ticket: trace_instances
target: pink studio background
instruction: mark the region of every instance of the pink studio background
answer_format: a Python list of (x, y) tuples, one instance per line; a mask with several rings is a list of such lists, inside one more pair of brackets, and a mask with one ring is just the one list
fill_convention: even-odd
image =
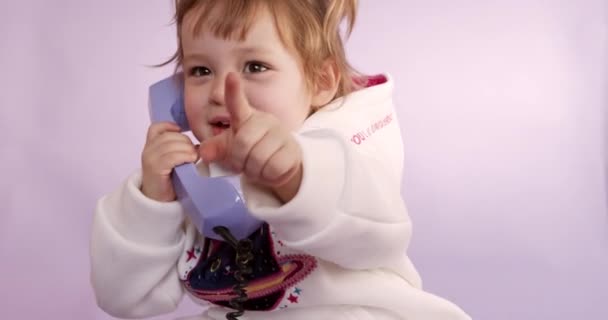
[[(397, 97), (406, 150), (404, 195), (415, 223), (415, 238), (410, 252), (425, 281), (426, 288), (459, 304), (476, 319), (608, 319), (608, 224), (607, 220), (608, 112), (608, 0), (490, 0), (361, 1), (362, 11), (348, 50), (354, 65), (369, 73), (388, 71), (396, 78)], [(0, 154), (2, 177), (0, 184), (0, 319), (111, 319), (97, 309), (88, 281), (88, 242), (92, 212), (97, 198), (115, 188), (138, 164), (147, 126), (147, 86), (172, 70), (147, 68), (172, 54), (175, 44), (173, 28), (170, 24), (170, 0), (42, 1), (1, 1), (0, 6), (0, 124), (3, 135)], [(199, 311), (187, 299), (177, 313), (157, 319), (167, 319)]]

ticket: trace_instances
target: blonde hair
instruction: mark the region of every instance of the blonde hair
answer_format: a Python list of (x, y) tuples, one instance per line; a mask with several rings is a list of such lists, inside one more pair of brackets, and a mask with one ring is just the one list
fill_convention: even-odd
[[(182, 66), (183, 56), (181, 41), (181, 31), (185, 16), (191, 12), (197, 16), (192, 31), (195, 35), (201, 31), (203, 25), (217, 37), (244, 39), (249, 28), (255, 21), (258, 10), (267, 8), (274, 19), (275, 25), (283, 44), (288, 48), (294, 49), (300, 57), (308, 88), (314, 88), (316, 83), (322, 83), (327, 80), (323, 78), (323, 71), (324, 63), (328, 61), (334, 64), (338, 71), (339, 81), (336, 96), (343, 96), (353, 91), (358, 86), (353, 79), (358, 73), (347, 61), (340, 29), (341, 23), (346, 20), (346, 37), (350, 36), (355, 23), (358, 1), (354, 0), (175, 0), (175, 12), (174, 21), (177, 26), (178, 49), (170, 59), (159, 66), (163, 66), (172, 62), (176, 62), (176, 70)], [(216, 19), (211, 20), (211, 12), (216, 14)]]

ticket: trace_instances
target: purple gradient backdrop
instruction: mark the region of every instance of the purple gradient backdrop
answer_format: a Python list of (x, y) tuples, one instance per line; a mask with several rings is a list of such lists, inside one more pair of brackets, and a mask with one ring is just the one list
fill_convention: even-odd
[[(362, 0), (359, 22), (347, 49), (356, 67), (368, 73), (389, 71), (396, 78), (397, 100), (407, 154), (403, 193), (416, 226), (411, 253), (425, 281), (426, 288), (459, 304), (476, 319), (508, 320), (513, 319), (608, 319), (608, 204), (607, 197), (608, 168), (608, 4), (606, 0), (386, 1)], [(172, 55), (175, 43), (169, 0), (94, 1), (58, 0), (54, 1), (1, 1), (0, 9), (0, 124), (3, 134), (0, 151), (0, 167), (5, 174), (0, 183), (0, 319), (111, 319), (97, 309), (89, 284), (88, 240), (92, 213), (97, 198), (115, 188), (138, 164), (147, 126), (147, 85), (171, 72), (171, 68), (146, 68)], [(178, 312), (157, 319), (168, 319), (200, 311), (186, 299)]]

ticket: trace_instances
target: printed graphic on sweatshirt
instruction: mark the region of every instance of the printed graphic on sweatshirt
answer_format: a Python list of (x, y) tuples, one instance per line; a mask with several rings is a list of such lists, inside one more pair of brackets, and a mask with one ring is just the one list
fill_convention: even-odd
[[(254, 259), (250, 264), (254, 273), (248, 278), (249, 283), (246, 289), (249, 299), (243, 304), (246, 310), (271, 310), (284, 306), (280, 305), (288, 298), (297, 303), (296, 297), (301, 293), (294, 295), (294, 287), (317, 267), (317, 262), (314, 257), (306, 255), (280, 255), (275, 251), (272, 236), (269, 231), (269, 226), (265, 224), (248, 238), (253, 242)], [(198, 298), (226, 307), (230, 307), (229, 301), (236, 297), (232, 287), (238, 283), (234, 277), (234, 271), (238, 268), (235, 262), (235, 251), (229, 244), (222, 241), (206, 238), (202, 247), (195, 246), (187, 251), (186, 263), (192, 266), (183, 276), (183, 281), (186, 289)]]

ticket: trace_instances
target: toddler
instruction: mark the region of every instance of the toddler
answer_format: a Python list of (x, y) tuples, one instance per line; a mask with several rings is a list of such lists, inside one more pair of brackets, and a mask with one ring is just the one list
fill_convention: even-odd
[[(124, 318), (151, 317), (174, 311), (185, 294), (207, 308), (193, 319), (307, 320), (316, 319), (434, 320), (463, 320), (470, 319), (458, 306), (422, 290), (420, 277), (407, 255), (412, 226), (401, 193), (403, 150), (400, 132), (392, 100), (394, 82), (388, 73), (365, 77), (353, 69), (346, 60), (340, 24), (345, 21), (346, 37), (353, 28), (357, 7), (357, 0), (176, 0), (178, 49), (171, 62), (175, 61), (183, 80), (185, 113), (196, 144), (172, 122), (151, 123), (142, 153), (141, 169), (131, 174), (116, 190), (97, 201), (91, 240), (92, 283), (99, 307), (112, 316)], [(238, 300), (235, 251), (229, 243), (208, 238), (190, 222), (176, 198), (170, 176), (173, 167), (191, 161), (201, 166), (216, 165), (239, 174), (244, 198), (251, 215), (265, 223), (249, 237), (252, 252), (245, 299)], [(234, 311), (237, 300), (244, 312)]]

